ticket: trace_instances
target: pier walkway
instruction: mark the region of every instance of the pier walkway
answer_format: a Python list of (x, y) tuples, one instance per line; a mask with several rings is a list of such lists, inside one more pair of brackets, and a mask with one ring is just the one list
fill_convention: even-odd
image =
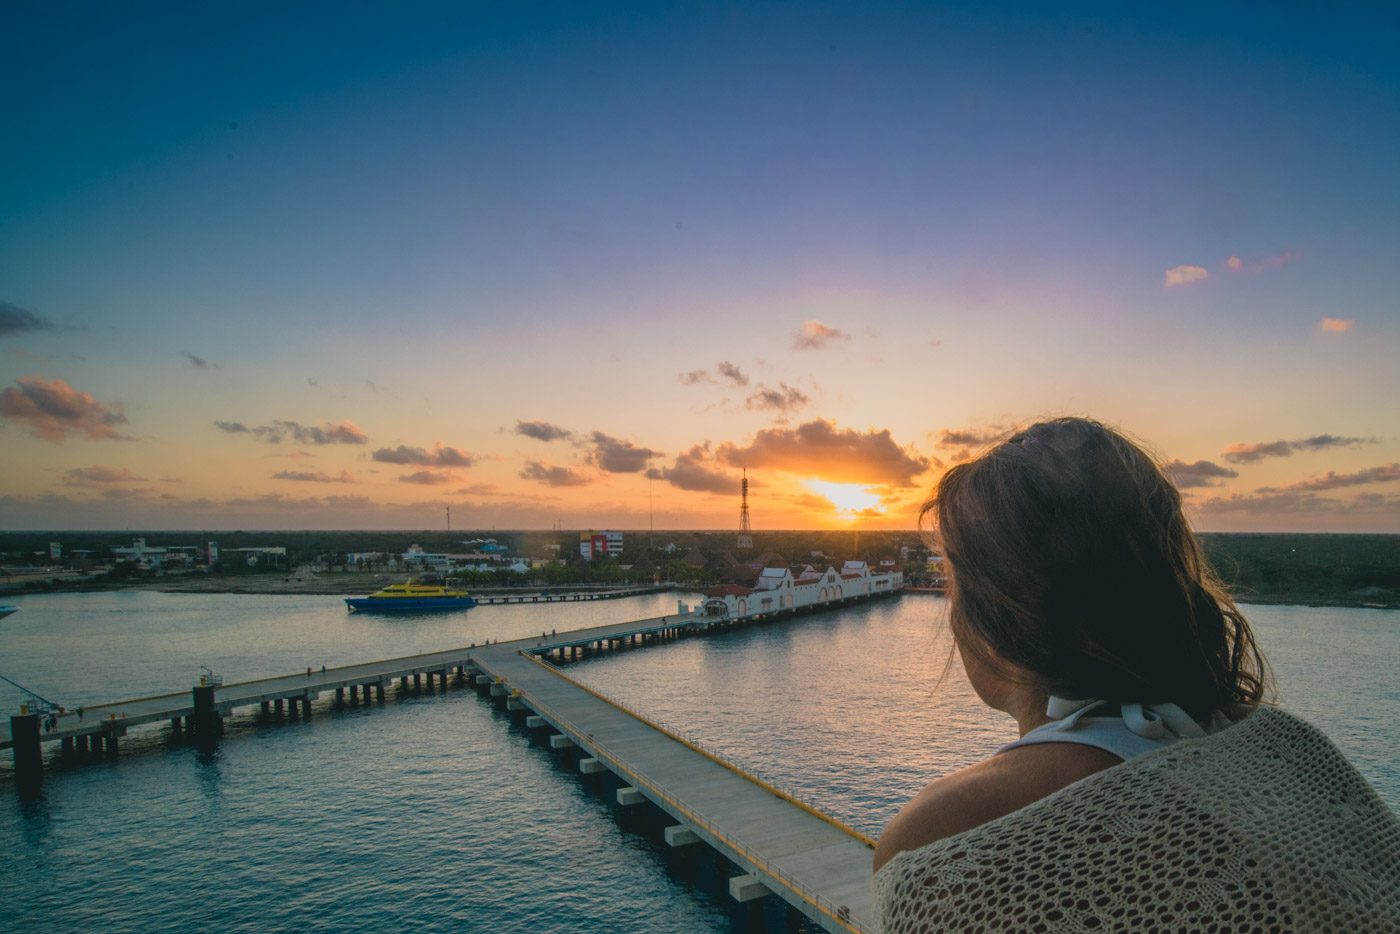
[[(471, 658), (488, 647), (475, 645), (435, 652), (236, 683), (216, 685), (214, 708), (220, 716), (228, 716), (236, 709), (269, 703), (292, 702), (306, 707), (326, 692), (372, 690), (382, 694), (396, 680), (443, 677), (475, 667)], [(193, 718), (195, 710), (192, 692), (188, 691), (129, 699), (85, 707), (81, 717), (72, 709), (57, 718), (56, 729), (40, 734), (42, 743), (87, 738), (100, 741), (117, 739), (132, 726)], [(664, 636), (695, 633), (732, 621), (709, 620), (696, 614), (668, 616), (570, 631), (548, 639), (549, 648), (571, 655), (580, 655), (599, 645), (633, 639), (638, 644)], [(544, 645), (538, 637), (491, 644), (490, 648), (543, 650)], [(0, 751), (13, 746), (9, 722), (0, 722)]]
[[(222, 716), (253, 705), (311, 715), (313, 701), (328, 691), (381, 700), (397, 678), (401, 689), (455, 676), (468, 679), (492, 699), (525, 716), (528, 728), (550, 730), (549, 745), (556, 750), (578, 746), (580, 773), (613, 772), (625, 785), (616, 792), (619, 805), (637, 805), (648, 800), (677, 823), (665, 829), (666, 842), (675, 847), (705, 843), (743, 870), (730, 881), (730, 895), (742, 902), (773, 893), (828, 931), (874, 931), (871, 886), (872, 840), (584, 685), (552, 663), (758, 622), (763, 616), (735, 620), (688, 613), (570, 631), (556, 636), (515, 640), (238, 683), (206, 685), (189, 691), (86, 707), (81, 718), (72, 710), (59, 717), (55, 730), (40, 734), (39, 742), (61, 741), (66, 752), (114, 751), (129, 727), (169, 721), (175, 731), (222, 730)], [(0, 723), (0, 749), (12, 747), (11, 723)], [(15, 748), (17, 767), (26, 742)], [(201, 695), (207, 699), (203, 713), (196, 707)]]
[(672, 585), (658, 585), (654, 586), (593, 590), (571, 590), (556, 592), (545, 590), (526, 593), (501, 593), (489, 592), (478, 589), (472, 596), (478, 604), (486, 605), (550, 603), (590, 601), (614, 599), (670, 591), (676, 588)]
[(871, 885), (873, 841), (590, 689), (526, 649), (518, 650), (503, 642), (475, 654), (473, 659), (500, 694), (535, 714), (532, 725), (556, 730), (550, 743), (557, 748), (577, 745), (585, 756), (578, 765), (583, 773), (609, 769), (628, 785), (617, 792), (620, 805), (649, 800), (677, 822), (665, 835), (674, 847), (704, 842), (745, 871), (730, 882), (730, 894), (742, 902), (772, 892), (829, 931), (874, 931)]

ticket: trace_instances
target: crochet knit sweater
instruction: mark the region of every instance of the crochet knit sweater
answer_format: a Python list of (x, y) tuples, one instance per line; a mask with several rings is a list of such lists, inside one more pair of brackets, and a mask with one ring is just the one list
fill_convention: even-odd
[(1322, 733), (1294, 716), (1267, 706), (1213, 736), (1181, 741), (1097, 773), (1002, 818), (892, 858), (875, 877), (875, 908), (886, 934), (913, 932), (1092, 931), (1400, 931), (1400, 821)]

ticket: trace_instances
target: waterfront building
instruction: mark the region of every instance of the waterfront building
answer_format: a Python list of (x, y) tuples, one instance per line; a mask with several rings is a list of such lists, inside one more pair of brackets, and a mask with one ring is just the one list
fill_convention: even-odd
[(903, 586), (903, 572), (897, 567), (871, 569), (865, 561), (845, 561), (840, 569), (827, 565), (822, 571), (808, 564), (795, 574), (791, 568), (784, 566), (766, 566), (758, 570), (751, 585), (730, 581), (705, 591), (704, 615), (738, 618), (893, 592)]
[(585, 560), (590, 560), (603, 556), (620, 557), (623, 551), (623, 533), (611, 531), (590, 531), (580, 533), (579, 554)]

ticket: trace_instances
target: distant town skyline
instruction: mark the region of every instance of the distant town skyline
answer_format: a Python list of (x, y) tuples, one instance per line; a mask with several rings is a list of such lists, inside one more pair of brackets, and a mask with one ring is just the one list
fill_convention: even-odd
[(753, 529), (908, 528), (941, 473), (1017, 425), (1058, 414), (1089, 415), (1122, 427), (1162, 458), (1202, 531), (1400, 531), (1400, 177), (1400, 13), (1387, 4), (1129, 7), (1109, 5), (468, 4), (196, 9), (144, 4), (10, 7), (0, 21), (0, 110), (11, 145), (0, 147), (0, 529), (439, 529), (514, 529), (738, 529), (741, 470), (748, 469)]

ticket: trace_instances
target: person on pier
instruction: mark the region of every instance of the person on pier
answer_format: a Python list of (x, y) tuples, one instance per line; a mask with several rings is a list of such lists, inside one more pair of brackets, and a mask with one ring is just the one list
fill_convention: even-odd
[(1020, 737), (980, 763), (933, 781), (889, 822), (874, 852), (876, 910), (886, 933), (951, 930), (1400, 930), (1400, 822), (1334, 746), (1314, 728), (1272, 706), (1269, 674), (1248, 623), (1213, 575), (1182, 513), (1180, 494), (1147, 454), (1118, 431), (1084, 418), (1061, 418), (1035, 424), (944, 475), (923, 511), (949, 566), (949, 625), (970, 682), (983, 702), (1015, 718)]

